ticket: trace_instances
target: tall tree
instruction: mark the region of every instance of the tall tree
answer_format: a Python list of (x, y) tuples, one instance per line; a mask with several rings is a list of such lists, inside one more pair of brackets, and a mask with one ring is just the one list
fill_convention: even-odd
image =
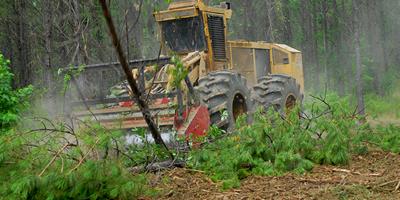
[(366, 28), (367, 37), (370, 42), (368, 46), (370, 47), (369, 53), (372, 60), (373, 68), (374, 76), (373, 74), (374, 80), (373, 82), (375, 93), (383, 97), (384, 93), (383, 82), (383, 78), (386, 66), (384, 46), (384, 38), (382, 34), (383, 30), (382, 19), (382, 3), (375, 1), (366, 1), (364, 6), (366, 11), (365, 14), (366, 15), (365, 19), (367, 25)]
[(45, 51), (44, 60), (45, 70), (43, 70), (44, 74), (43, 77), (45, 77), (45, 84), (50, 91), (49, 92), (50, 96), (54, 95), (54, 89), (53, 84), (52, 84), (54, 79), (53, 77), (54, 71), (52, 67), (52, 53), (53, 31), (53, 21), (52, 23), (53, 15), (53, 1), (51, 0), (45, 0), (44, 3), (45, 3), (45, 7), (43, 17), (44, 33)]
[(362, 70), (361, 55), (360, 32), (361, 28), (360, 13), (360, 8), (361, 0), (353, 0), (352, 6), (353, 8), (353, 15), (354, 37), (354, 43), (356, 70), (356, 90), (358, 109), (358, 113), (363, 116), (365, 115), (365, 107), (364, 98), (362, 78)]
[(265, 0), (266, 4), (266, 18), (267, 16), (266, 23), (266, 40), (270, 42), (275, 42), (274, 31), (274, 18), (273, 20), (274, 14), (274, 0)]
[(30, 48), (29, 44), (30, 42), (28, 26), (27, 21), (28, 23), (27, 12), (27, 7), (29, 2), (26, 0), (14, 0), (14, 7), (16, 19), (16, 29), (17, 39), (16, 37), (17, 54), (16, 58), (18, 58), (13, 61), (16, 63), (16, 71), (19, 76), (17, 80), (17, 87), (27, 86), (30, 82), (31, 84), (32, 74), (30, 59)]

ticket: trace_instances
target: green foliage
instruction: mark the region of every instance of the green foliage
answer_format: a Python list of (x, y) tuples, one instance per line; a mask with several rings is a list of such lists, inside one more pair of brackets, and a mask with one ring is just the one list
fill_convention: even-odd
[(186, 78), (189, 73), (188, 69), (186, 69), (184, 65), (180, 59), (176, 56), (174, 56), (171, 60), (174, 65), (174, 67), (169, 68), (168, 73), (174, 78), (172, 81), (172, 86), (175, 88), (181, 88), (182, 81)]
[(85, 65), (80, 65), (76, 68), (71, 65), (70, 65), (69, 69), (64, 69), (60, 68), (57, 73), (58, 73), (59, 77), (61, 75), (63, 75), (63, 88), (62, 93), (65, 94), (65, 93), (68, 89), (70, 84), (70, 80), (71, 82), (72, 78), (77, 77), (84, 71), (85, 67)]
[[(203, 149), (191, 153), (189, 166), (204, 171), (215, 181), (222, 181), (222, 188), (227, 189), (240, 186), (240, 180), (250, 175), (265, 175), (269, 176), (280, 175), (287, 172), (304, 173), (312, 169), (314, 164), (344, 165), (349, 162), (352, 153), (361, 154), (369, 153), (370, 143), (384, 150), (400, 154), (400, 127), (393, 126), (373, 128), (367, 123), (362, 123), (354, 113), (354, 109), (350, 107), (348, 98), (341, 98), (334, 94), (330, 94), (325, 97), (315, 97), (313, 101), (307, 102), (305, 106), (306, 112), (299, 117), (299, 109), (292, 110), (284, 119), (279, 113), (272, 111), (264, 112), (260, 110), (255, 114), (253, 124), (248, 126), (242, 118), (237, 121), (237, 131), (231, 135), (208, 145)], [(214, 135), (219, 132), (214, 128), (209, 131)]]
[(378, 130), (378, 135), (382, 136), (379, 144), (383, 150), (396, 153), (400, 153), (400, 127), (397, 127), (393, 125), (391, 125), (387, 127), (379, 127)]
[(350, 158), (352, 142), (351, 138), (353, 130), (357, 131), (361, 127), (356, 124), (357, 119), (353, 116), (353, 112), (348, 105), (348, 99), (342, 99), (335, 95), (329, 95), (325, 98), (311, 102), (306, 106), (311, 113), (304, 113), (304, 120), (299, 115), (300, 110), (297, 108), (291, 111), (286, 118), (282, 118), (280, 114), (271, 110), (266, 113), (260, 110), (254, 115), (254, 121), (252, 125), (247, 125), (244, 120), (238, 120), (237, 125), (238, 129), (235, 133), (208, 145), (203, 149), (192, 152), (189, 166), (206, 172), (215, 181), (222, 181), (224, 189), (240, 186), (240, 180), (250, 175), (280, 175), (287, 172), (304, 173), (312, 169), (314, 164), (329, 164), (338, 165), (347, 164)]
[[(168, 157), (164, 149), (152, 144), (126, 146), (123, 132), (106, 129), (96, 122), (81, 121), (79, 130), (75, 130), (69, 125), (63, 122), (39, 118), (24, 118), (24, 124), (18, 124), (18, 128), (10, 129), (17, 124), (17, 119), (23, 107), (29, 106), (24, 97), (25, 90), (13, 91), (11, 87), (12, 74), (8, 72), (7, 61), (1, 60), (1, 98), (1, 102), (8, 100), (12, 97), (13, 104), (2, 104), (3, 112), (7, 112), (6, 108), (17, 116), (13, 122), (3, 126), (6, 120), (2, 120), (2, 130), (0, 137), (0, 199), (134, 199), (144, 195), (148, 196), (154, 194), (154, 190), (147, 187), (147, 181), (145, 175), (134, 175), (130, 172), (128, 167), (140, 165), (158, 160), (162, 160)], [(82, 71), (82, 67), (66, 72), (64, 78), (66, 86), (73, 76), (77, 76)], [(134, 131), (145, 141), (146, 129), (139, 129)], [(4, 127), (9, 131), (3, 131)]]
[[(2, 184), (0, 188), (0, 196), (10, 199), (133, 199), (143, 195), (150, 195), (154, 192), (147, 187), (146, 177), (142, 175), (132, 175), (127, 168), (131, 158), (129, 153), (125, 152), (125, 156), (119, 155), (124, 150), (113, 151), (118, 147), (122, 147), (121, 137), (123, 132), (117, 131), (109, 131), (96, 124), (85, 124), (89, 127), (73, 133), (66, 125), (59, 123), (48, 131), (40, 131), (20, 132), (10, 131), (0, 137), (0, 180)], [(48, 128), (52, 125), (42, 121)]]
[[(24, 117), (24, 123), (15, 128), (20, 117), (21, 111), (29, 105), (27, 99), (32, 91), (32, 87), (18, 90), (12, 90), (11, 83), (13, 75), (9, 72), (8, 63), (0, 54), (0, 120), (1, 124), (0, 135), (0, 199), (133, 199), (143, 195), (151, 195), (152, 191), (147, 186), (146, 177), (142, 175), (132, 175), (127, 168), (127, 164), (131, 163), (132, 157), (123, 147), (123, 133), (119, 131), (110, 131), (93, 122), (81, 122), (85, 125), (78, 131), (61, 121), (52, 121), (45, 119), (32, 120)], [(24, 128), (29, 124), (29, 129)]]
[(10, 72), (9, 67), (10, 62), (4, 58), (4, 56), (0, 53), (0, 135), (5, 131), (11, 128), (18, 121), (20, 112), (26, 107), (28, 106), (27, 101), (33, 89), (32, 86), (28, 86), (28, 87), (16, 90), (15, 91), (12, 87), (13, 74)]
[[(4, 182), (3, 186), (0, 190), (1, 196), (10, 199), (86, 199), (131, 199), (143, 194), (145, 190), (146, 180), (144, 176), (134, 176), (127, 171), (125, 167), (111, 161), (104, 161), (100, 162), (94, 161), (87, 161), (77, 170), (70, 173), (64, 173), (54, 170), (52, 170), (41, 177), (32, 174), (26, 173), (21, 174), (26, 167), (20, 165), (18, 169), (13, 169), (9, 176), (7, 176), (7, 181), (2, 178)], [(56, 163), (58, 166), (62, 163)], [(35, 171), (35, 169), (30, 169)]]
[(383, 97), (381, 97), (374, 95), (367, 95), (365, 99), (366, 99), (366, 110), (369, 115), (373, 118), (377, 118), (381, 117), (386, 118), (400, 118), (400, 111), (399, 113), (400, 107), (400, 88), (398, 88), (395, 92), (394, 94)]
[(373, 130), (369, 125), (366, 125), (363, 130), (358, 133), (354, 139), (353, 143), (355, 144), (355, 149), (356, 153), (362, 154), (368, 152), (368, 148), (371, 143), (374, 147), (378, 147), (385, 151), (396, 153), (400, 153), (400, 126), (393, 125), (385, 126), (379, 126)]

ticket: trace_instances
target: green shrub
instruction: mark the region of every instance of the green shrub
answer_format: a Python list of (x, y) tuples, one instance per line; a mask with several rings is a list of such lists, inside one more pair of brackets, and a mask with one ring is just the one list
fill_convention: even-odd
[[(269, 176), (280, 175), (286, 172), (304, 173), (312, 169), (314, 164), (344, 165), (349, 162), (352, 153), (363, 154), (368, 153), (370, 144), (377, 146), (386, 151), (400, 153), (400, 127), (393, 126), (373, 128), (368, 123), (362, 123), (349, 104), (349, 98), (341, 98), (334, 94), (330, 94), (325, 97), (316, 97), (304, 105), (306, 111), (299, 117), (300, 109), (294, 109), (287, 117), (282, 118), (279, 113), (271, 111), (267, 112), (260, 110), (255, 114), (253, 124), (247, 125), (243, 119), (239, 120), (237, 126), (238, 130), (222, 139), (208, 145), (203, 149), (192, 152), (189, 162), (189, 166), (204, 171), (215, 181), (222, 181), (223, 189), (240, 186), (240, 180), (250, 175), (265, 175)], [(212, 128), (213, 135), (218, 131)]]
[(400, 153), (400, 127), (394, 125), (390, 125), (386, 127), (378, 127), (376, 133), (377, 137), (372, 140), (373, 141), (379, 144), (379, 145), (383, 150), (395, 153)]
[(9, 67), (10, 62), (4, 58), (4, 56), (0, 53), (0, 135), (5, 131), (9, 129), (14, 125), (15, 125), (19, 118), (19, 115), (23, 108), (27, 107), (28, 103), (27, 104), (27, 99), (33, 91), (31, 86), (17, 90), (12, 89), (12, 84), (13, 74), (9, 71)]
[[(40, 177), (32, 173), (23, 172), (30, 169), (20, 166), (12, 170), (7, 180), (0, 189), (0, 195), (9, 199), (85, 199), (134, 199), (145, 193), (146, 179), (144, 176), (134, 176), (127, 171), (124, 167), (110, 161), (99, 162), (89, 161), (82, 164), (80, 168), (70, 173), (61, 173), (55, 170), (50, 170), (45, 176)], [(37, 171), (34, 168), (30, 170)], [(57, 165), (61, 165), (59, 162)]]
[(271, 111), (265, 112), (261, 110), (254, 115), (254, 121), (252, 125), (247, 125), (244, 120), (238, 120), (238, 130), (225, 138), (217, 141), (208, 145), (203, 149), (191, 153), (189, 166), (199, 170), (203, 170), (215, 181), (222, 181), (224, 189), (240, 186), (240, 180), (250, 175), (280, 175), (288, 172), (303, 173), (312, 169), (314, 164), (329, 164), (338, 165), (347, 164), (350, 158), (352, 131), (361, 128), (356, 124), (357, 119), (353, 116), (353, 112), (348, 104), (348, 99), (342, 99), (335, 95), (329, 95), (322, 101), (318, 100), (311, 102), (305, 106), (308, 112), (304, 120), (299, 117), (300, 109), (292, 110), (286, 118), (282, 118), (279, 113)]
[(400, 153), (400, 126), (397, 125), (379, 126), (376, 128), (372, 128), (368, 123), (358, 129), (358, 133), (353, 137), (352, 144), (353, 152), (360, 154), (364, 154), (368, 153), (370, 147), (379, 148), (385, 151), (395, 153)]
[[(147, 181), (145, 175), (139, 175), (135, 176), (130, 173), (126, 164), (130, 162), (129, 158), (113, 155), (105, 156), (108, 149), (115, 149), (116, 142), (122, 142), (114, 138), (119, 138), (122, 132), (114, 131), (109, 131), (97, 125), (92, 125), (88, 128), (75, 132), (74, 135), (66, 136), (68, 129), (61, 124), (52, 131), (18, 132), (13, 130), (9, 131), (0, 137), (0, 183), (2, 184), (0, 188), (0, 196), (6, 199), (134, 199), (144, 195), (150, 195), (154, 192), (147, 185)], [(74, 143), (74, 138), (67, 142), (64, 138), (74, 136), (79, 143)], [(123, 148), (118, 151), (123, 152)]]
[[(128, 152), (122, 147), (122, 131), (110, 131), (93, 122), (84, 122), (85, 128), (76, 131), (70, 126), (61, 121), (60, 122), (43, 119), (37, 121), (26, 118), (21, 119), (21, 112), (29, 105), (27, 99), (32, 91), (32, 87), (16, 90), (12, 89), (11, 84), (13, 75), (9, 72), (8, 63), (0, 54), (0, 180), (0, 199), (122, 199), (135, 199), (142, 195), (150, 195), (154, 192), (147, 187), (146, 177), (142, 175), (133, 176), (129, 171), (127, 164), (134, 162), (132, 158), (134, 153)], [(18, 129), (14, 128), (20, 120), (25, 123), (18, 124)], [(29, 124), (29, 128), (25, 128), (25, 124)]]
[(367, 95), (366, 98), (366, 110), (369, 115), (374, 118), (383, 117), (389, 117), (400, 118), (400, 114), (399, 109), (400, 111), (400, 103), (399, 105), (400, 100), (400, 96), (394, 95), (393, 95), (382, 97), (377, 96), (373, 95)]

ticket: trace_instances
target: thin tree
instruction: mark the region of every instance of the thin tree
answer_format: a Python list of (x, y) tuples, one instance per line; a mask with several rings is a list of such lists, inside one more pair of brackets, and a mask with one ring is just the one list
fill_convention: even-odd
[(355, 56), (356, 60), (356, 90), (358, 109), (358, 114), (362, 116), (365, 116), (365, 107), (363, 91), (363, 85), (361, 77), (362, 77), (362, 65), (361, 60), (360, 39), (360, 31), (361, 27), (360, 18), (360, 11), (359, 7), (361, 2), (358, 0), (353, 0), (352, 4), (353, 10), (353, 15), (354, 37)]
[(271, 42), (275, 42), (274, 31), (274, 24), (273, 19), (274, 5), (272, 0), (266, 0), (266, 4), (267, 22), (267, 32), (266, 30), (267, 41)]
[[(122, 49), (122, 47), (115, 28), (110, 12), (107, 5), (106, 0), (99, 0), (102, 8), (104, 17), (105, 17), (112, 41), (118, 56), (120, 62), (127, 79), (128, 83), (132, 90), (135, 102), (137, 102), (152, 135), (157, 145), (161, 145), (168, 150), (168, 148), (165, 144), (150, 112), (148, 104), (146, 102), (142, 93), (139, 89), (135, 79), (134, 78), (132, 72), (129, 68), (128, 62), (127, 62), (125, 54)], [(173, 157), (172, 153), (170, 156)]]
[(52, 57), (52, 53), (53, 29), (53, 24), (52, 20), (53, 16), (53, 1), (51, 0), (46, 0), (45, 3), (45, 10), (43, 20), (44, 27), (45, 43), (45, 47), (44, 62), (45, 68), (44, 72), (45, 82), (46, 87), (49, 89), (49, 96), (51, 97), (53, 96), (55, 91), (52, 85), (53, 80)]

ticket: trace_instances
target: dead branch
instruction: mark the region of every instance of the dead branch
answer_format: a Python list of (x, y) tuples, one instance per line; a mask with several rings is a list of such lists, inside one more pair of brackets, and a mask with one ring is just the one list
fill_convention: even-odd
[(345, 169), (344, 169), (335, 168), (331, 170), (334, 172), (339, 172), (353, 174), (357, 175), (361, 175), (361, 173), (359, 172), (357, 172)]
[(383, 187), (387, 185), (399, 182), (399, 180), (393, 180), (395, 181), (390, 181), (383, 183), (377, 186), (379, 187)]
[(138, 166), (130, 168), (129, 171), (134, 174), (136, 174), (146, 172), (155, 172), (164, 170), (174, 168), (176, 167), (181, 168), (185, 167), (185, 162), (181, 160), (168, 160), (166, 161), (153, 163), (146, 165)]
[(395, 188), (394, 192), (396, 192), (400, 187), (400, 181), (399, 179), (398, 183)]
[(323, 97), (319, 97), (312, 95), (310, 95), (311, 97), (318, 100), (322, 102), (327, 106), (329, 110), (331, 110), (331, 106), (326, 100), (326, 96), (322, 98)]
[(78, 164), (72, 169), (71, 169), (69, 173), (73, 172), (74, 171), (79, 168), (79, 167), (83, 162), (89, 154), (95, 147), (100, 141), (100, 139), (97, 139), (96, 141), (92, 146), (80, 160)]
[(56, 159), (62, 152), (63, 151), (69, 146), (70, 146), (70, 143), (65, 144), (57, 153), (56, 153), (52, 159), (41, 172), (38, 176), (41, 177), (48, 168), (53, 164)]

